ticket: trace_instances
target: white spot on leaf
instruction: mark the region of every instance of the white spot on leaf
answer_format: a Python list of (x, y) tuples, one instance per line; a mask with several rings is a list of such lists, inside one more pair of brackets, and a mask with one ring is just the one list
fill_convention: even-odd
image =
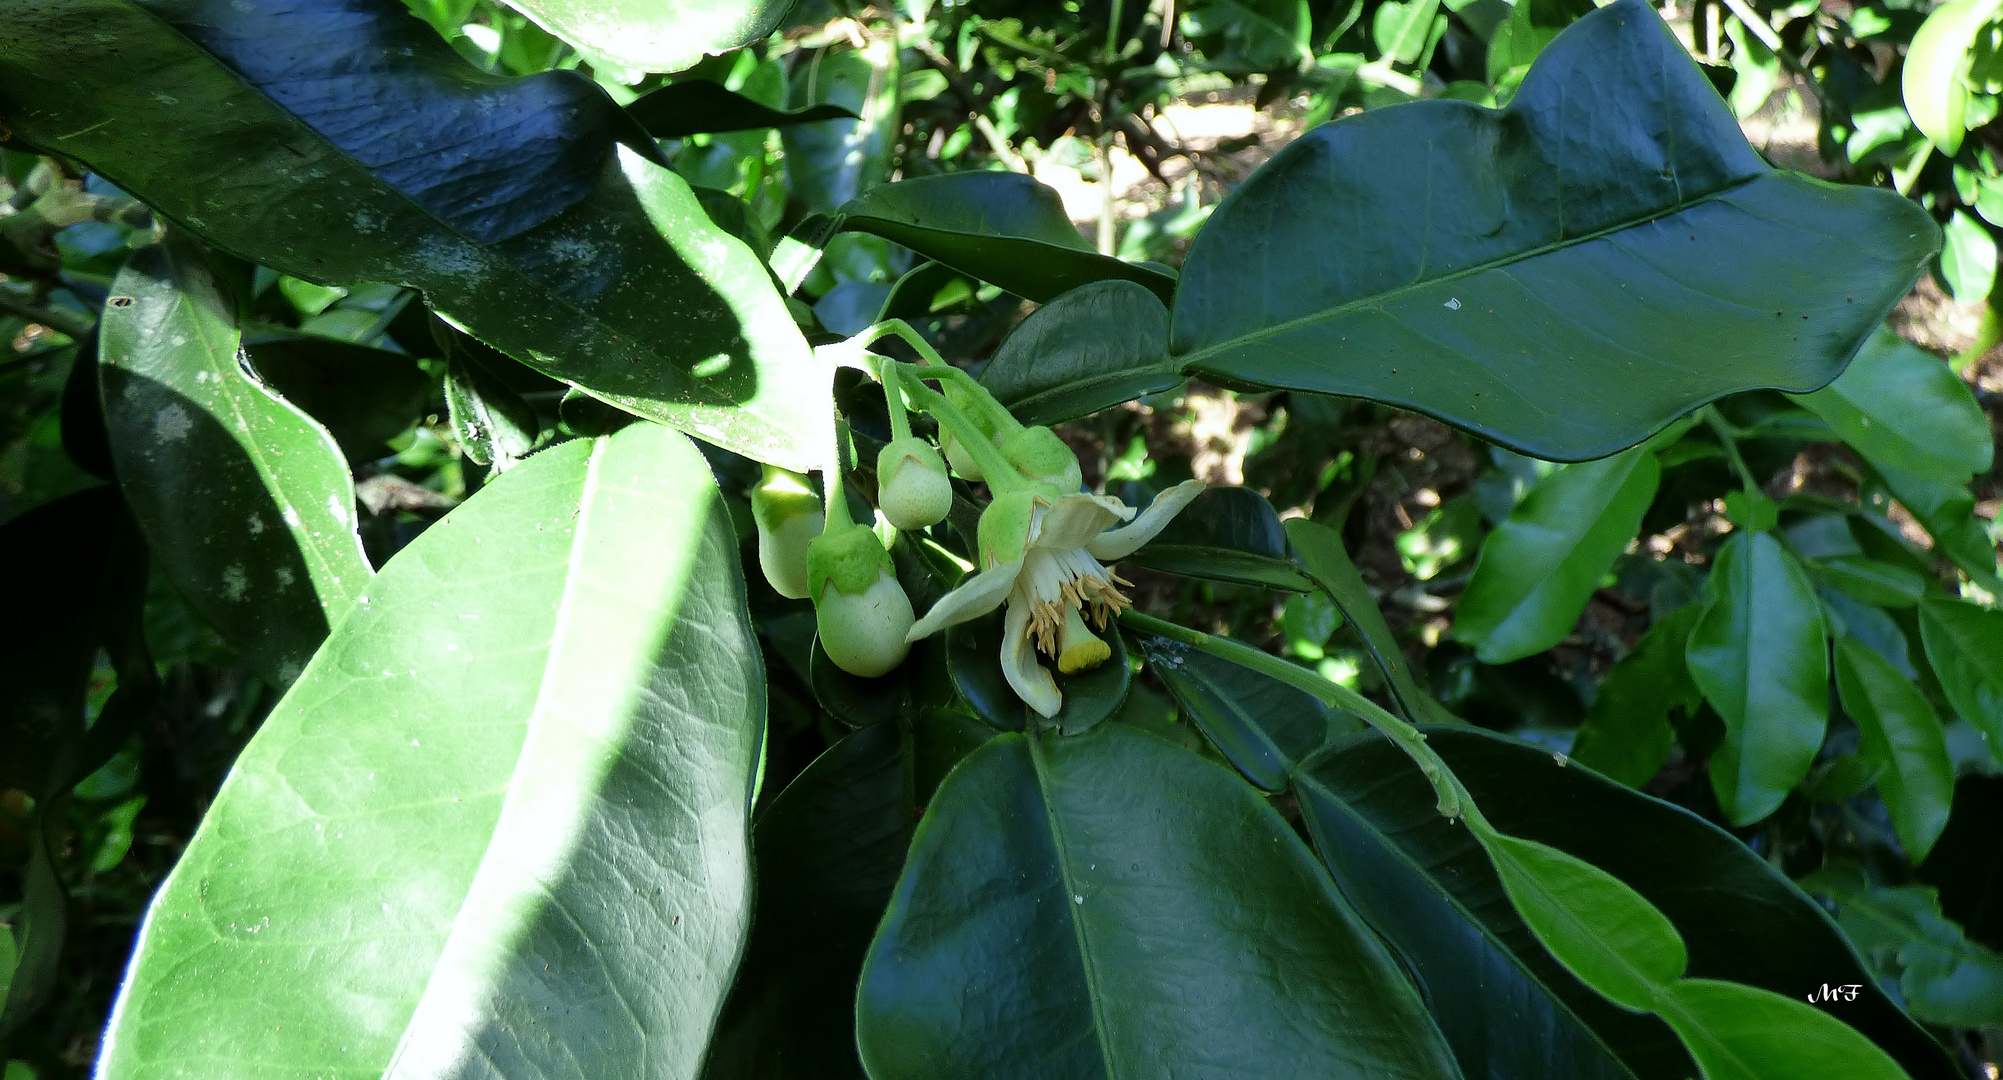
[(1456, 298), (1451, 298), (1442, 305), (1450, 310), (1459, 310), (1461, 306), (1460, 301)]
[(185, 409), (174, 403), (161, 408), (155, 415), (155, 435), (160, 442), (176, 442), (186, 437), (193, 429), (193, 421)]
[(232, 565), (225, 568), (222, 572), (223, 595), (226, 600), (234, 602), (241, 601), (248, 587), (249, 582), (245, 569), (240, 565)]

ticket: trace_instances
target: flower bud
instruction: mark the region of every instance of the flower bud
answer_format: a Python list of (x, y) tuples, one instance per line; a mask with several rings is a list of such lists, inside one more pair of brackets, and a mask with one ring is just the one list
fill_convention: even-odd
[(816, 623), (822, 649), (840, 669), (861, 677), (878, 677), (895, 668), (906, 657), (910, 645), (904, 640), (915, 620), (910, 601), (896, 579), (890, 558), (873, 531), (863, 526), (852, 526), (818, 536), (808, 549), (808, 567), (816, 610)]
[(1024, 490), (1018, 490), (998, 495), (982, 513), (977, 530), (979, 570), (1014, 562), (1024, 555), (1035, 516), (1037, 493)]
[[(969, 421), (980, 429), (981, 434), (992, 441), (997, 435), (988, 412), (988, 404), (976, 398), (974, 393), (952, 382), (942, 384), (942, 392), (949, 402)], [(974, 456), (943, 424), (940, 433), (940, 445), (953, 472), (971, 482), (980, 482), (986, 479)]]
[(948, 463), (954, 473), (971, 482), (982, 482), (985, 477), (978, 464), (963, 444), (942, 428), (940, 435), (941, 448)]
[(1082, 470), (1076, 456), (1050, 428), (1043, 426), (1027, 426), (1009, 435), (1000, 444), (1003, 455), (1024, 475), (1034, 480), (1055, 485), (1062, 494), (1074, 494), (1082, 488)]
[(880, 452), (877, 461), (878, 505), (891, 525), (903, 530), (922, 528), (943, 521), (951, 507), (952, 491), (946, 472), (946, 464), (930, 444), (915, 436), (893, 441)]
[(760, 569), (777, 593), (789, 599), (803, 599), (809, 595), (807, 554), (810, 543), (822, 532), (824, 517), (819, 499), (804, 476), (766, 465), (762, 482), (751, 490), (750, 501), (757, 534)]

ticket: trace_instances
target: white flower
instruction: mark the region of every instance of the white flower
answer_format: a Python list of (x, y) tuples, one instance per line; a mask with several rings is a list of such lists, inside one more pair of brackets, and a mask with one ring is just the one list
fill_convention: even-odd
[(1124, 583), (1103, 564), (1120, 560), (1154, 538), (1205, 486), (1192, 479), (1158, 495), (1141, 515), (1116, 498), (1081, 494), (1036, 499), (1020, 544), (1006, 536), (1003, 551), (991, 544), (986, 520), (982, 529), (981, 569), (937, 602), (908, 632), (912, 642), (952, 625), (982, 616), (1007, 602), (1001, 664), (1012, 689), (1030, 706), (1045, 717), (1056, 715), (1063, 701), (1050, 673), (1036, 659), (1037, 650), (1052, 656), (1066, 675), (1092, 667), (1110, 657), (1110, 648), (1087, 628), (1083, 617), (1086, 610), (1101, 629), (1131, 602), (1116, 586)]

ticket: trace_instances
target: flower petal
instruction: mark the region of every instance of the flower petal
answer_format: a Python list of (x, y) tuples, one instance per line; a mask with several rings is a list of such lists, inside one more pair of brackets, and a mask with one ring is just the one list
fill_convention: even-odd
[(1109, 563), (1126, 557), (1158, 535), (1179, 512), (1205, 488), (1203, 481), (1189, 480), (1159, 494), (1139, 516), (1128, 525), (1102, 533), (1083, 546), (1094, 557)]
[(1061, 496), (1041, 519), (1040, 526), (1030, 542), (1039, 547), (1065, 549), (1082, 547), (1113, 525), (1133, 517), (1135, 511), (1119, 499), (1085, 494)]
[(1010, 604), (1005, 620), (1005, 632), (1000, 654), (1001, 667), (1011, 687), (1030, 707), (1045, 717), (1053, 717), (1059, 710), (1063, 699), (1049, 672), (1037, 661), (1034, 646), (1026, 631), (1032, 617), (1029, 604)]
[(1017, 560), (974, 573), (936, 602), (923, 618), (913, 625), (906, 637), (906, 641), (914, 642), (952, 625), (985, 615), (993, 610), (1005, 600), (1023, 566), (1023, 559)]

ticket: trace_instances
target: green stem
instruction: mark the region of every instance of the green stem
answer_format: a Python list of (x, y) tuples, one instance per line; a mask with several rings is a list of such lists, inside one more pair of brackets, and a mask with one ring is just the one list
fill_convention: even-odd
[(988, 390), (963, 370), (941, 363), (929, 363), (918, 365), (904, 365), (904, 373), (915, 379), (939, 381), (942, 385), (950, 383), (962, 389), (970, 400), (975, 401), (997, 433), (1010, 433), (1021, 430), (1024, 426), (996, 400)]
[(1702, 412), (1704, 420), (1717, 437), (1730, 465), (1741, 480), (1745, 490), (1751, 493), (1760, 493), (1762, 489), (1743, 459), (1737, 444), (1737, 429), (1726, 420), (1714, 406), (1705, 406)]
[[(905, 366), (906, 372), (916, 378), (934, 380), (959, 386), (977, 401), (998, 432), (1013, 432), (1023, 426), (974, 378), (946, 361), (928, 341), (904, 320), (890, 319), (873, 325), (843, 342), (840, 347), (853, 352), (853, 358), (842, 358), (838, 363), (857, 368), (880, 379), (880, 365), (864, 359), (868, 346), (885, 337), (896, 336), (911, 346), (919, 355), (924, 363)], [(880, 363), (896, 363), (886, 357)]]
[(845, 456), (842, 449), (847, 431), (846, 423), (837, 418), (833, 426), (834, 432), (830, 448), (831, 455), (823, 471), (824, 503), (824, 522), (823, 535), (835, 533), (855, 526), (847, 504), (844, 488), (843, 475)]
[(998, 494), (1017, 488), (1028, 482), (1001, 453), (999, 447), (990, 439), (941, 393), (919, 384), (902, 387), (908, 399), (916, 407), (932, 415), (958, 438), (979, 467), (991, 491)]
[(1469, 793), (1439, 755), (1427, 745), (1424, 733), (1349, 688), (1330, 682), (1311, 671), (1233, 639), (1208, 634), (1127, 609), (1119, 614), (1120, 621), (1133, 629), (1171, 640), (1260, 672), (1310, 694), (1329, 705), (1354, 712), (1400, 747), (1418, 766), (1435, 791), (1440, 814), (1461, 819), (1483, 837), (1495, 832), (1475, 805)]
[(893, 443), (909, 439), (912, 435), (905, 399), (899, 386), (898, 365), (893, 362), (880, 365), (879, 377), (885, 394)]

